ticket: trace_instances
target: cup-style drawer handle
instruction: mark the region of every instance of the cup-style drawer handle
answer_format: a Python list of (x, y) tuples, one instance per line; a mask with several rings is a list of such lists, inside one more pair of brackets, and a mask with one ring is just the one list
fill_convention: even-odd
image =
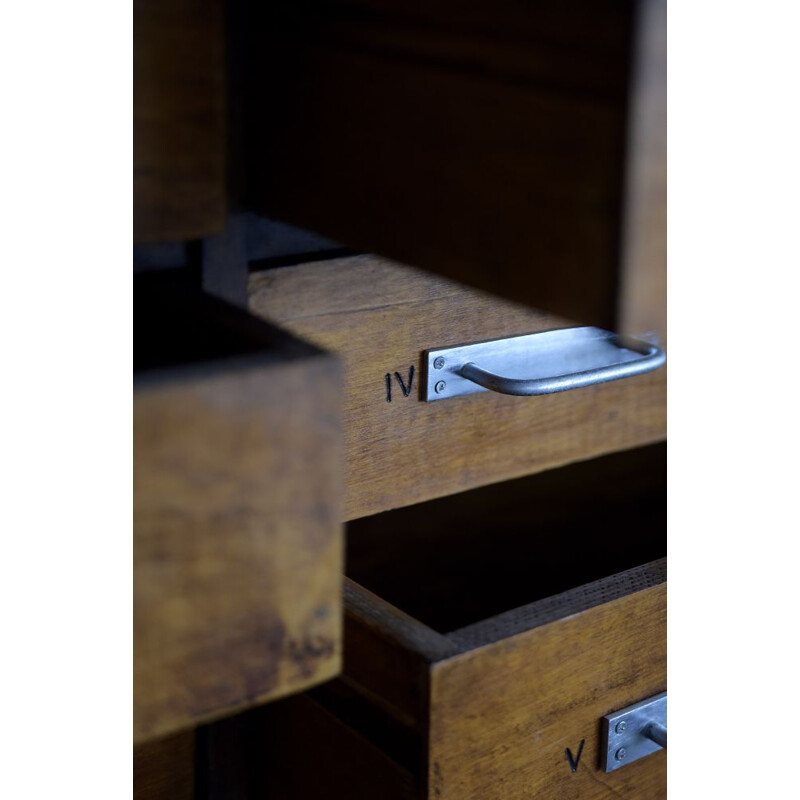
[(619, 336), (610, 332), (590, 327), (579, 327), (427, 351), (426, 356), (427, 375), (425, 400), (431, 401), (488, 390), (510, 395), (529, 396), (555, 393), (635, 376), (657, 369), (665, 363), (666, 356), (662, 349), (651, 343)]

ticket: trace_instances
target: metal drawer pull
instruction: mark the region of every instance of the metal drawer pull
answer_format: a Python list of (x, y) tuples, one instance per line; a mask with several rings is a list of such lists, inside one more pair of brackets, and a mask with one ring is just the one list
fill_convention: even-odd
[(659, 750), (667, 748), (667, 693), (664, 692), (603, 717), (602, 765), (605, 772), (610, 772)]
[[(639, 375), (660, 368), (666, 361), (666, 354), (656, 344), (623, 337), (594, 327), (581, 327), (562, 329), (497, 340), (426, 351), (427, 379), (425, 383), (425, 401), (432, 401), (489, 390), (509, 395), (530, 396), (555, 393)], [(478, 362), (502, 373), (490, 371)]]
[(655, 722), (653, 722), (644, 729), (643, 735), (664, 749), (667, 749), (667, 728)]

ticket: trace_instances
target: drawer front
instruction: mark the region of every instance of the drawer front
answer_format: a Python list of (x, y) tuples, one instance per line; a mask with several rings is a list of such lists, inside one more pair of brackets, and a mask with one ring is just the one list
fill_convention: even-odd
[[(173, 305), (159, 296), (155, 303), (136, 295), (136, 342), (150, 341), (148, 365), (136, 375), (134, 402), (134, 739), (141, 742), (232, 711), (307, 687), (336, 674), (340, 667), (342, 534), (340, 522), (340, 375), (337, 360), (227, 305), (207, 298)], [(179, 334), (158, 328), (178, 324)]]
[(488, 392), (431, 403), (420, 400), (423, 350), (572, 326), (567, 321), (481, 293), (434, 275), (371, 256), (360, 256), (255, 273), (250, 282), (250, 310), (342, 356), (345, 370), (345, 519), (351, 519), (547, 469), (559, 465), (664, 439), (666, 434), (666, 368), (627, 379), (548, 396), (514, 397)]
[[(639, 591), (571, 617), (479, 647), (435, 665), (431, 677), (430, 713), (429, 796), (446, 800), (497, 797), (513, 800), (573, 797), (590, 800), (613, 797), (666, 798), (666, 751), (661, 751), (607, 775), (600, 770), (601, 716), (666, 689), (666, 583)], [(496, 634), (502, 637), (502, 622)]]

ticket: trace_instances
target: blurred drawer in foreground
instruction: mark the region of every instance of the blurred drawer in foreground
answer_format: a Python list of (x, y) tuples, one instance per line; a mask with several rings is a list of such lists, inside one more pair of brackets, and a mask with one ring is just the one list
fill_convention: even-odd
[(602, 716), (666, 689), (665, 446), (655, 445), (359, 521), (348, 526), (348, 576), (345, 593), (345, 665), (341, 679), (252, 715), (250, 739), (265, 761), (258, 794), (273, 800), (399, 798), (406, 800), (555, 800), (566, 797), (593, 800), (621, 797), (657, 799), (666, 797), (666, 753), (662, 750), (606, 775), (600, 767)]
[(573, 326), (568, 321), (488, 295), (431, 274), (369, 255), (264, 271), (250, 277), (250, 310), (342, 356), (345, 367), (345, 519), (352, 519), (547, 469), (570, 462), (662, 440), (666, 437), (666, 369), (618, 381), (542, 397), (512, 397), (489, 392), (432, 403), (420, 400), (424, 350)]
[(311, 686), (338, 673), (340, 665), (342, 537), (340, 519), (340, 368), (336, 359), (216, 299), (171, 288), (162, 277), (145, 277), (135, 281), (134, 478), (134, 741), (141, 741)]

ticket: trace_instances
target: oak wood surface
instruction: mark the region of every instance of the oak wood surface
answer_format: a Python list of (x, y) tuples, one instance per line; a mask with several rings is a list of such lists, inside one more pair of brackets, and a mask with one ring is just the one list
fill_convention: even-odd
[[(344, 518), (349, 520), (620, 450), (662, 440), (666, 437), (666, 370), (560, 394), (530, 398), (485, 393), (428, 404), (418, 399), (423, 349), (535, 332), (571, 325), (563, 319), (499, 299), (429, 273), (372, 256), (359, 256), (254, 273), (250, 281), (250, 310), (340, 355), (344, 363), (345, 476)], [(391, 402), (387, 402), (386, 375), (391, 383)]]
[[(482, 632), (448, 634), (457, 650), (449, 655), (409, 651), (423, 663), (424, 718), (405, 726), (379, 702), (381, 696), (360, 683), (347, 665), (343, 677), (303, 695), (253, 713), (251, 735), (263, 760), (255, 770), (266, 790), (257, 795), (276, 800), (375, 796), (504, 800), (508, 798), (655, 798), (666, 798), (666, 753), (660, 752), (606, 776), (600, 769), (600, 720), (603, 715), (663, 690), (666, 684), (666, 601), (665, 566), (663, 561), (609, 579), (515, 611), (528, 621), (528, 629), (499, 618), (482, 621)], [(348, 642), (349, 659), (371, 665), (374, 643)], [(379, 674), (388, 668), (379, 658), (374, 665)], [(573, 762), (580, 753), (574, 773), (566, 752), (569, 747)], [(348, 603), (348, 613), (358, 617), (358, 611)]]
[(342, 536), (340, 517), (340, 370), (336, 359), (292, 338), (237, 309), (207, 297), (194, 300), (183, 294), (150, 304), (136, 296), (136, 343), (154, 326), (158, 334), (137, 350), (136, 362), (156, 364), (137, 373), (134, 394), (134, 741), (151, 738), (313, 685), (336, 674), (340, 667)]
[(612, 326), (616, 300), (632, 3), (601, 4), (576, 0), (530, 4), (434, 1), (422, 4), (367, 0), (355, 2), (287, 1), (258, 5), (250, 21), (249, 200), (256, 211), (318, 231), (347, 245), (412, 263), (497, 294), (554, 311), (587, 324)]
[(134, 39), (133, 138), (133, 239), (138, 243), (204, 237), (223, 230), (226, 206), (225, 150), (226, 146), (225, 32), (224, 3), (219, 0), (136, 0), (133, 4)]
[[(343, 726), (335, 742), (320, 736), (309, 749), (297, 728), (281, 745), (280, 765), (271, 764), (271, 749), (265, 746), (263, 772), (285, 775), (270, 800), (338, 797), (326, 789), (308, 795), (305, 771), (314, 770), (314, 787), (341, 786), (329, 751), (339, 752), (347, 764), (367, 741), (382, 752), (366, 783), (377, 796), (411, 786), (415, 798), (559, 798), (664, 797), (664, 754), (658, 754), (606, 776), (599, 768), (600, 719), (604, 714), (661, 691), (666, 686), (666, 567), (665, 550), (664, 446), (656, 445), (554, 470), (521, 480), (423, 504), (416, 522), (408, 517), (416, 508), (390, 512), (348, 524), (348, 573), (368, 581), (366, 588), (348, 577), (345, 583), (345, 661), (342, 676), (309, 692), (314, 703), (287, 702), (280, 726), (270, 707), (259, 713), (272, 736), (282, 735), (287, 715), (299, 714), (301, 730), (330, 728), (330, 714)], [(431, 611), (416, 601), (438, 583), (440, 611)], [(438, 529), (422, 526), (419, 535), (400, 536), (402, 528), (413, 530), (426, 515), (437, 521)], [(595, 560), (601, 567), (594, 580), (585, 566)], [(562, 518), (562, 529), (553, 537), (552, 520)], [(511, 603), (498, 611), (492, 595)], [(574, 773), (566, 756), (568, 747), (574, 762), (581, 750)], [(520, 584), (517, 591), (503, 591), (507, 582)], [(628, 504), (637, 510), (629, 516), (620, 513)], [(282, 786), (305, 787), (290, 795)], [(392, 590), (391, 603), (382, 595), (385, 588)], [(453, 572), (466, 575), (463, 581), (452, 580)], [(467, 595), (483, 598), (477, 606)]]
[[(438, 663), (432, 669), (430, 751), (428, 767), (429, 797), (456, 800), (496, 797), (511, 800), (534, 797), (546, 800), (567, 797), (595, 800), (613, 797), (666, 798), (666, 753), (662, 751), (607, 775), (600, 770), (600, 720), (603, 715), (666, 689), (666, 584), (660, 584)], [(566, 756), (566, 747), (575, 755), (584, 742), (577, 770), (573, 773)]]

